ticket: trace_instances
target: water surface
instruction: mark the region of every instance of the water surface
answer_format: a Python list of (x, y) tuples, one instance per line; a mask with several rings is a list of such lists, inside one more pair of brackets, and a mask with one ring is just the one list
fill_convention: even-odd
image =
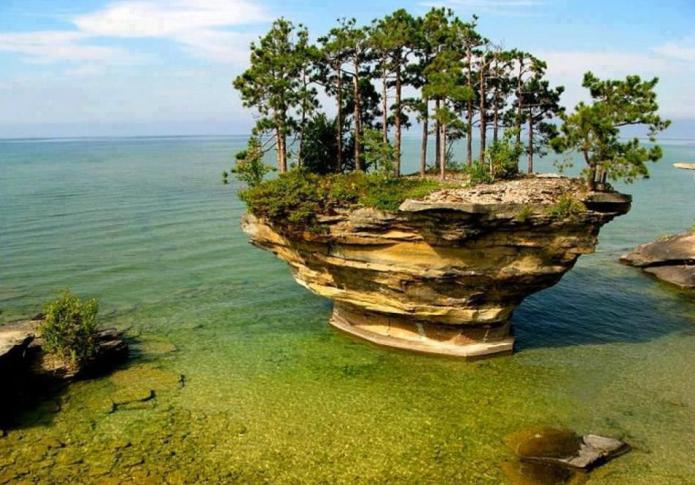
[[(51, 483), (90, 482), (180, 483), (198, 481), (485, 483), (503, 483), (502, 463), (512, 458), (502, 442), (505, 435), (531, 425), (560, 426), (627, 439), (636, 450), (591, 474), (590, 483), (695, 483), (695, 436), (695, 299), (615, 262), (619, 255), (632, 246), (691, 226), (695, 217), (695, 176), (670, 168), (673, 161), (695, 158), (695, 144), (683, 142), (665, 147), (665, 160), (654, 167), (652, 180), (621, 188), (635, 195), (633, 211), (604, 228), (598, 253), (584, 257), (559, 285), (529, 298), (514, 315), (518, 351), (514, 356), (473, 363), (382, 349), (337, 333), (326, 325), (331, 305), (295, 284), (283, 262), (250, 246), (238, 227), (243, 208), (234, 193), (235, 187), (221, 185), (221, 174), (244, 138), (184, 138), (0, 141), (0, 322), (35, 314), (43, 301), (68, 286), (80, 295), (100, 298), (102, 323), (128, 330), (138, 341), (129, 364), (109, 377), (77, 383), (52, 400), (27, 411), (0, 442), (0, 481), (23, 478)], [(407, 141), (405, 166), (416, 167), (417, 142)], [(136, 398), (154, 389), (157, 398), (140, 404)], [(112, 401), (136, 401), (113, 411)]]

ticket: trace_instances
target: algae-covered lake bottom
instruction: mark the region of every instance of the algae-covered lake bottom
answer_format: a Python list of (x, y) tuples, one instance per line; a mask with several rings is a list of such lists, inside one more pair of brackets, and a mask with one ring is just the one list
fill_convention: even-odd
[[(634, 451), (591, 473), (588, 483), (695, 483), (695, 380), (695, 299), (617, 263), (617, 256), (632, 246), (691, 226), (695, 215), (695, 177), (671, 167), (671, 162), (695, 157), (695, 143), (666, 145), (664, 161), (654, 167), (652, 180), (621, 188), (636, 197), (632, 212), (603, 228), (598, 253), (583, 257), (559, 285), (529, 298), (513, 316), (518, 345), (516, 355), (473, 363), (382, 349), (337, 333), (327, 325), (331, 305), (295, 284), (283, 262), (249, 245), (238, 226), (243, 209), (231, 186), (221, 185), (221, 174), (244, 141), (243, 137), (0, 142), (0, 322), (35, 314), (42, 302), (64, 287), (100, 299), (102, 324), (129, 330), (135, 341), (131, 360), (109, 377), (75, 383), (55, 398), (26, 411), (0, 441), (0, 481), (17, 480), (63, 483), (312, 482), (500, 483), (506, 480), (502, 465), (513, 459), (503, 437), (528, 426), (559, 426), (626, 439)], [(415, 167), (418, 143), (408, 141), (406, 164)], [(139, 402), (153, 390), (156, 398)]]

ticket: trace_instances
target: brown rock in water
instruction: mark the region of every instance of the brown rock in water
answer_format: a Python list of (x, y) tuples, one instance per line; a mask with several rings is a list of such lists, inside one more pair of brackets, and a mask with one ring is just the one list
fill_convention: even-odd
[(128, 355), (128, 346), (124, 339), (123, 333), (115, 329), (105, 329), (100, 331), (97, 336), (97, 348), (96, 355), (80, 369), (69, 365), (63, 360), (47, 354), (43, 351), (41, 338), (38, 334), (38, 329), (42, 321), (34, 319), (10, 323), (0, 326), (0, 365), (1, 375), (9, 376), (22, 374), (27, 371), (34, 376), (45, 376), (61, 379), (71, 379), (79, 375), (88, 374), (112, 367)]
[(523, 462), (536, 463), (583, 471), (588, 471), (605, 463), (609, 460), (630, 451), (629, 444), (616, 439), (591, 434), (580, 437), (574, 432), (570, 430), (550, 428), (533, 428), (516, 433), (508, 437), (505, 441), (512, 450)]
[[(395, 212), (384, 212), (368, 208), (347, 209), (319, 217), (320, 230), (299, 232), (282, 222), (260, 219), (250, 214), (243, 217), (242, 226), (253, 244), (270, 251), (288, 263), (297, 282), (314, 292), (334, 301), (334, 310), (331, 324), (344, 331), (378, 344), (411, 350), (472, 358), (512, 351), (514, 338), (510, 335), (510, 318), (513, 311), (527, 296), (557, 283), (581, 255), (594, 252), (600, 227), (615, 217), (630, 210), (630, 197), (615, 193), (586, 193), (579, 181), (562, 177), (546, 178), (539, 177), (437, 192), (422, 200), (408, 200)], [(553, 214), (552, 207), (565, 195), (571, 195), (588, 207), (585, 212), (564, 216)]]
[(638, 246), (635, 250), (621, 257), (620, 261), (626, 264), (637, 267), (661, 280), (685, 289), (695, 289), (695, 233), (687, 232), (680, 234), (666, 237), (656, 241)]

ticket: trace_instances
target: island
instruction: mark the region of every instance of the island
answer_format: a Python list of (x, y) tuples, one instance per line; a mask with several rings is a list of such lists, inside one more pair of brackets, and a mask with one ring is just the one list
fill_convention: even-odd
[[(631, 197), (615, 192), (589, 192), (580, 180), (562, 177), (536, 176), (490, 184), (436, 191), (421, 199), (404, 201), (396, 211), (384, 211), (371, 208), (340, 209), (331, 214), (319, 215), (315, 229), (297, 231), (281, 221), (247, 214), (241, 223), (254, 244), (270, 251), (287, 262), (297, 282), (315, 293), (333, 300), (334, 308), (330, 322), (334, 327), (377, 344), (404, 349), (469, 358), (512, 352), (514, 340), (510, 320), (513, 311), (527, 296), (553, 285), (574, 265), (580, 255), (594, 252), (600, 227), (630, 209)], [(560, 208), (569, 193), (579, 209), (574, 212)]]
[[(582, 254), (594, 252), (601, 226), (631, 209), (631, 197), (613, 190), (612, 181), (630, 182), (649, 175), (647, 164), (663, 157), (655, 137), (671, 123), (659, 116), (655, 90), (659, 78), (602, 79), (587, 71), (581, 81), (591, 102), (579, 102), (570, 113), (560, 103), (564, 87), (551, 85), (544, 60), (518, 49), (504, 49), (478, 32), (477, 17), (464, 21), (448, 8), (434, 8), (417, 18), (402, 8), (368, 26), (358, 26), (356, 19), (343, 19), (313, 44), (307, 28), (281, 17), (251, 47), (249, 66), (233, 83), (245, 107), (254, 109), (257, 119), (245, 149), (237, 153), (232, 172), (243, 185), (236, 188), (248, 211), (240, 223), (253, 244), (286, 260), (297, 283), (334, 302), (330, 324), (347, 333), (383, 346), (473, 359), (512, 352), (515, 344), (510, 320), (515, 309), (527, 296), (556, 284)], [(418, 123), (418, 164), (404, 157), (403, 132)], [(558, 174), (537, 174), (536, 161), (551, 152), (564, 157), (554, 162)], [(623, 136), (627, 126), (637, 126), (647, 133), (647, 141)], [(585, 166), (574, 178), (561, 175), (577, 160)], [(272, 154), (276, 160), (274, 168), (265, 163)], [(320, 109), (327, 99), (331, 109)], [(222, 183), (229, 183), (227, 170)]]

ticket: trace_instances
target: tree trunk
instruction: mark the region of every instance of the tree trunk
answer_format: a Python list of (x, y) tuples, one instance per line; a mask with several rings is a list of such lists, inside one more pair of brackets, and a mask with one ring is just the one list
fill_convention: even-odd
[(427, 159), (428, 137), (428, 130), (429, 128), (428, 123), (429, 119), (428, 100), (425, 98), (423, 98), (424, 106), (422, 121), (422, 138), (421, 143), (420, 166), (420, 175), (425, 176), (427, 168)]
[(306, 72), (304, 69), (302, 72), (303, 93), (301, 118), (300, 127), (298, 148), (297, 155), (297, 163), (300, 168), (302, 165), (302, 153), (303, 149), (304, 133), (306, 122), (307, 103), (306, 98), (306, 89), (307, 85)]
[(395, 151), (394, 155), (395, 161), (395, 176), (399, 177), (401, 173), (401, 139), (402, 135), (401, 118), (401, 91), (402, 89), (400, 64), (396, 71), (396, 85), (395, 102), (396, 106), (395, 121), (396, 134), (395, 135)]
[(534, 146), (533, 142), (534, 134), (534, 126), (533, 117), (529, 114), (529, 122), (528, 131), (529, 129), (528, 138), (528, 166), (527, 173), (532, 174), (534, 170), (533, 162), (534, 154)]
[(487, 121), (486, 116), (485, 98), (486, 94), (485, 66), (483, 60), (483, 65), (481, 66), (479, 78), (480, 88), (479, 116), (480, 118), (480, 162), (483, 163), (485, 158), (486, 142)]
[(339, 67), (337, 73), (337, 125), (336, 129), (337, 133), (336, 135), (337, 143), (337, 162), (336, 173), (340, 173), (342, 171), (343, 163), (343, 147), (342, 143), (343, 129), (342, 88), (342, 73)]
[[(440, 159), (441, 149), (441, 126), (440, 122), (437, 118), (435, 121), (435, 166), (439, 166), (441, 161)], [(441, 101), (439, 99), (435, 99), (435, 113), (438, 113), (441, 105)]]
[(447, 129), (447, 125), (444, 123), (440, 123), (440, 132), (441, 130), (440, 139), (440, 150), (439, 157), (440, 177), (443, 181), (445, 178), (446, 161)]
[(595, 179), (596, 177), (596, 166), (590, 159), (586, 150), (584, 150), (583, 153), (585, 161), (589, 167), (589, 171), (587, 183), (588, 183), (588, 187), (590, 191), (594, 191), (596, 187)]
[(282, 168), (281, 157), (281, 143), (280, 130), (277, 126), (275, 130), (275, 131), (276, 163), (279, 171), (283, 172)]
[[(467, 103), (467, 122), (466, 126), (467, 148), (467, 155), (466, 157), (468, 166), (472, 166), (472, 139), (473, 117), (473, 101), (469, 100)], [(467, 83), (472, 93), (472, 50), (470, 46), (467, 47), (468, 72)]]
[(495, 88), (494, 104), (493, 113), (493, 142), (495, 145), (498, 141), (499, 119), (499, 88)]
[(355, 165), (357, 170), (364, 170), (361, 157), (361, 98), (360, 94), (359, 63), (355, 61), (354, 64), (353, 91), (354, 101), (354, 151)]
[(517, 84), (517, 116), (515, 122), (515, 127), (517, 131), (516, 136), (516, 140), (517, 146), (521, 145), (521, 130), (522, 108), (522, 83), (523, 67), (524, 63), (523, 58), (519, 58), (519, 68)]
[[(388, 102), (387, 79), (387, 72), (385, 66), (382, 70), (382, 98), (383, 120), (383, 142), (388, 144)], [(385, 62), (382, 58), (382, 62), (386, 63)]]
[(281, 174), (287, 172), (286, 146), (286, 135), (283, 128), (279, 128), (277, 131), (278, 135), (277, 136), (278, 158), (279, 170)]

